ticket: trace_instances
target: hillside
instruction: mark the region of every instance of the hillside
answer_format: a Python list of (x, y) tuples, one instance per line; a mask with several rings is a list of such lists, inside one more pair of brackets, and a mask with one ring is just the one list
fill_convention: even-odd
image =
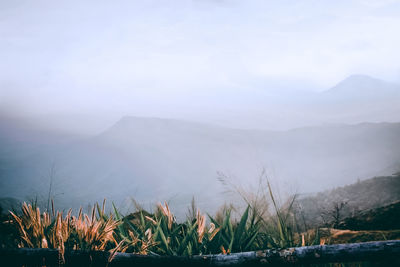
[[(1, 163), (4, 167), (0, 174), (2, 185), (0, 194), (5, 197), (12, 197), (20, 199), (32, 199), (37, 197), (41, 201), (47, 203), (50, 181), (54, 180), (50, 195), (55, 198), (58, 206), (78, 206), (85, 202), (100, 201), (104, 198), (115, 201), (118, 205), (129, 208), (132, 204), (128, 198), (133, 197), (143, 203), (168, 200), (174, 205), (186, 205), (194, 194), (199, 203), (200, 207), (209, 208), (216, 202), (221, 203), (226, 199), (223, 186), (217, 181), (217, 172), (223, 172), (232, 178), (233, 183), (245, 185), (256, 184), (258, 175), (263, 167), (267, 170), (270, 179), (277, 181), (287, 189), (302, 192), (317, 191), (353, 182), (358, 178), (362, 178), (391, 173), (398, 168), (400, 160), (400, 123), (368, 123), (353, 125), (337, 125), (301, 128), (287, 131), (242, 130), (178, 120), (132, 117), (125, 117), (99, 135), (64, 142), (38, 146), (29, 150), (28, 156), (17, 159), (4, 157)], [(12, 145), (13, 152), (25, 146), (16, 140)]]
[(346, 218), (339, 224), (339, 228), (343, 229), (358, 230), (391, 230), (400, 229), (400, 220), (399, 222), (400, 214), (400, 200), (391, 204), (380, 207), (359, 212)]
[[(326, 225), (330, 226), (334, 221), (333, 216), (338, 216), (339, 225), (334, 226), (345, 229), (362, 230), (390, 230), (395, 221), (397, 221), (400, 215), (398, 202), (400, 201), (400, 174), (398, 173), (391, 176), (376, 177), (360, 181), (353, 184), (318, 193), (313, 196), (303, 196), (298, 199), (298, 207), (299, 215), (303, 216), (307, 224), (311, 226)], [(334, 206), (338, 207), (343, 202), (342, 208), (337, 213)]]

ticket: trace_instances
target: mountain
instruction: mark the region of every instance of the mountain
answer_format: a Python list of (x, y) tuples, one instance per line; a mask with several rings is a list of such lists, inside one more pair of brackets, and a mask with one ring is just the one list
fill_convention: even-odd
[[(211, 212), (216, 203), (222, 204), (228, 196), (222, 193), (228, 189), (217, 180), (218, 172), (222, 172), (237, 186), (257, 185), (257, 180), (262, 168), (266, 169), (270, 179), (276, 181), (287, 190), (296, 190), (300, 192), (316, 191), (353, 182), (358, 178), (362, 179), (381, 174), (390, 174), (399, 169), (400, 163), (400, 123), (367, 123), (352, 125), (336, 125), (300, 128), (287, 131), (243, 130), (179, 120), (136, 117), (124, 117), (101, 134), (76, 140), (68, 140), (44, 147), (40, 146), (31, 149), (28, 156), (19, 159), (3, 157), (0, 163), (4, 167), (0, 173), (1, 185), (0, 196), (22, 199), (33, 199), (37, 197), (46, 205), (49, 194), (53, 197), (60, 208), (75, 207), (107, 198), (126, 208), (130, 207), (129, 197), (133, 197), (142, 203), (169, 200), (172, 205), (186, 205), (194, 194), (200, 206)], [(15, 140), (12, 151), (18, 151), (17, 140)]]
[(313, 100), (310, 109), (319, 115), (319, 119), (333, 123), (358, 123), (367, 121), (372, 122), (395, 122), (400, 120), (400, 85), (390, 83), (364, 75), (352, 75), (339, 83), (331, 89), (319, 93)]
[(277, 88), (267, 82), (259, 88), (238, 93), (233, 89), (225, 95), (221, 95), (217, 98), (222, 100), (220, 105), (202, 110), (197, 118), (235, 128), (284, 130), (314, 125), (335, 124), (355, 124), (365, 122), (400, 122), (400, 85), (388, 82), (365, 75), (351, 75), (331, 88), (323, 91), (314, 91), (296, 90), (295, 85), (292, 90)]
[[(346, 219), (342, 223), (346, 225), (343, 229), (361, 230), (394, 229), (398, 229), (399, 224), (398, 219), (400, 215), (400, 173), (389, 176), (375, 177), (364, 180), (359, 180), (355, 183), (328, 190), (309, 196), (300, 196), (297, 202), (299, 214), (307, 225), (317, 227), (325, 223), (330, 224), (332, 220), (333, 215), (338, 216), (338, 220)], [(334, 208), (336, 203), (344, 203), (338, 214)], [(389, 228), (395, 226), (395, 228)]]
[[(142, 90), (131, 90), (117, 91), (114, 96), (109, 98), (111, 102), (90, 108), (92, 101), (88, 101), (88, 109), (81, 110), (68, 108), (64, 111), (53, 111), (46, 109), (47, 103), (39, 104), (47, 111), (34, 113), (22, 108), (17, 112), (35, 118), (36, 123), (53, 130), (68, 133), (72, 132), (91, 135), (100, 133), (125, 115), (170, 118), (214, 124), (230, 128), (276, 130), (286, 130), (310, 126), (332, 124), (356, 124), (366, 122), (400, 122), (400, 85), (388, 82), (365, 75), (352, 75), (335, 84), (330, 87), (307, 89), (304, 84), (291, 82), (280, 79), (276, 81), (268, 79), (257, 80), (251, 83), (241, 84), (230, 84), (221, 88), (205, 89), (201, 91), (189, 88), (168, 95), (147, 97), (137, 97)], [(7, 110), (0, 105), (0, 115)], [(95, 97), (92, 102), (97, 102)], [(18, 111), (8, 111), (14, 113)], [(33, 115), (39, 113), (43, 115)]]
[(378, 79), (365, 75), (351, 75), (342, 81), (332, 88), (326, 91), (323, 91), (322, 94), (326, 97), (332, 98), (336, 100), (357, 100), (364, 99), (380, 100), (382, 99), (389, 100), (390, 97), (400, 97), (400, 86), (395, 84), (386, 82), (382, 80)]
[(0, 120), (0, 197), (14, 196), (20, 200), (24, 200), (35, 201), (36, 198), (47, 204), (44, 198), (49, 187), (52, 166), (56, 163), (55, 158), (69, 146), (82, 138), (80, 135), (70, 134), (45, 129), (39, 126), (33, 121), (26, 118), (1, 114)]

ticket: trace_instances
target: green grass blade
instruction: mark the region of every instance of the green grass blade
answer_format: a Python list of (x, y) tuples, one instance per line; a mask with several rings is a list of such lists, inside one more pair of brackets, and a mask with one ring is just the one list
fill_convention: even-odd
[[(120, 233), (124, 239), (128, 237), (128, 234), (126, 232), (124, 227), (122, 223), (120, 223), (118, 225), (118, 229)], [(116, 218), (116, 220), (120, 221), (121, 222), (122, 222), (122, 217), (119, 213), (115, 205), (114, 204), (113, 202), (112, 204)]]
[(178, 254), (182, 254), (186, 248), (189, 241), (191, 239), (195, 229), (196, 229), (197, 221), (189, 230), (182, 241), (178, 249)]
[(246, 224), (248, 219), (249, 211), (250, 206), (248, 206), (245, 211), (241, 218), (240, 222), (236, 229), (234, 236), (234, 242), (238, 245), (240, 245), (242, 237), (245, 232)]

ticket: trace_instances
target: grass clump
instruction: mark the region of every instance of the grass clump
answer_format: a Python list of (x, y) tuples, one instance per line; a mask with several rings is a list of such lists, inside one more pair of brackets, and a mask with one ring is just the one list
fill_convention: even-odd
[(232, 208), (226, 209), (223, 214), (223, 220), (202, 213), (196, 207), (194, 216), (188, 217), (186, 221), (178, 223), (170, 209), (167, 203), (157, 205), (156, 211), (152, 214), (144, 210), (139, 210), (124, 217), (113, 204), (113, 213), (106, 214), (104, 210), (105, 202), (101, 209), (98, 204), (94, 206), (90, 214), (84, 214), (80, 208), (77, 216), (72, 215), (71, 209), (64, 216), (63, 212), (41, 212), (39, 208), (31, 204), (23, 203), (21, 213), (10, 212), (13, 223), (18, 230), (19, 235), (18, 242), (18, 247), (42, 248), (50, 248), (57, 249), (63, 254), (66, 249), (93, 250), (104, 250), (126, 252), (142, 254), (175, 255), (199, 255), (238, 252), (266, 248), (265, 242), (261, 240), (260, 223), (252, 214), (250, 205), (245, 210), (238, 222), (231, 217)]
[[(136, 212), (123, 216), (113, 203), (111, 212), (105, 213), (105, 200), (101, 208), (99, 204), (94, 205), (90, 214), (84, 214), (81, 208), (75, 217), (70, 209), (66, 214), (55, 210), (52, 204), (52, 212), (43, 212), (34, 204), (23, 204), (21, 213), (11, 212), (11, 221), (18, 230), (18, 247), (45, 248), (51, 248), (58, 249), (62, 255), (67, 250), (104, 250), (112, 252), (123, 252), (140, 254), (175, 255), (201, 255), (261, 250), (271, 248), (285, 248), (299, 246), (325, 244), (329, 239), (321, 236), (318, 228), (313, 231), (302, 230), (298, 225), (294, 204), (296, 200), (296, 194), (290, 198), (280, 206), (267, 179), (264, 187), (260, 178), (259, 189), (254, 193), (238, 187), (233, 187), (246, 205), (240, 213), (233, 205), (225, 205), (213, 216), (203, 213), (197, 208), (194, 199), (185, 222), (178, 222), (167, 203), (157, 205), (153, 214), (136, 205)], [(8, 247), (15, 247), (15, 240)], [(229, 184), (225, 180), (221, 178), (222, 182)]]
[(87, 214), (83, 214), (81, 209), (77, 217), (72, 216), (72, 210), (69, 210), (65, 216), (60, 211), (50, 213), (46, 212), (41, 213), (39, 207), (27, 203), (23, 203), (22, 208), (22, 212), (19, 216), (10, 211), (14, 223), (19, 231), (19, 242), (18, 247), (43, 248), (59, 249), (61, 255), (63, 255), (66, 249), (95, 250), (105, 250), (109, 244), (112, 246), (117, 243), (114, 236), (114, 231), (119, 222), (113, 219), (111, 214), (107, 219), (103, 216), (99, 217), (95, 217), (96, 205), (92, 210), (90, 218)]

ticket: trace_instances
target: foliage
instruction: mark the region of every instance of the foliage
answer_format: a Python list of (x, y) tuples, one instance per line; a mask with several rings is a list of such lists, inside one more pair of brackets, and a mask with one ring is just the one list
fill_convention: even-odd
[[(18, 247), (52, 248), (59, 249), (62, 253), (67, 249), (94, 250), (104, 250), (129, 252), (143, 254), (153, 253), (163, 255), (184, 255), (237, 252), (265, 248), (260, 240), (260, 221), (256, 221), (254, 217), (250, 217), (251, 206), (247, 207), (239, 221), (231, 219), (231, 209), (225, 210), (223, 222), (220, 223), (210, 215), (206, 216), (195, 207), (195, 216), (182, 223), (177, 222), (167, 203), (163, 205), (159, 204), (155, 213), (151, 214), (142, 209), (127, 216), (122, 216), (113, 204), (113, 214), (106, 214), (104, 210), (105, 202), (101, 209), (98, 205), (94, 206), (90, 215), (83, 213), (81, 208), (77, 216), (73, 216), (70, 209), (64, 217), (63, 212), (51, 213), (45, 212), (41, 213), (39, 208), (34, 205), (23, 203), (21, 215), (11, 212), (13, 224), (17, 227), (19, 234)], [(206, 223), (208, 217), (210, 222)]]
[[(224, 222), (221, 226), (213, 217), (209, 216), (211, 222), (207, 225), (206, 220), (206, 216), (202, 214), (196, 209), (194, 218), (188, 218), (185, 222), (180, 224), (176, 222), (175, 218), (171, 212), (167, 203), (163, 205), (159, 204), (156, 214), (150, 215), (144, 215), (144, 211), (138, 211), (135, 217), (139, 216), (140, 219), (133, 223), (133, 219), (129, 220), (123, 218), (123, 223), (118, 230), (121, 237), (123, 237), (127, 245), (125, 246), (126, 250), (145, 254), (149, 252), (158, 254), (169, 255), (186, 255), (215, 253), (237, 251), (244, 251), (251, 248), (251, 245), (259, 231), (250, 222), (247, 227), (248, 219), (248, 209), (245, 211), (239, 224), (232, 223), (230, 216), (230, 211), (227, 211)], [(119, 218), (119, 213), (115, 208), (115, 212)]]
[(22, 213), (10, 212), (11, 220), (6, 221), (14, 223), (19, 234), (17, 242), (14, 237), (9, 238), (8, 247), (14, 247), (18, 243), (19, 247), (53, 248), (58, 249), (62, 253), (67, 249), (92, 250), (107, 250), (113, 252), (124, 252), (141, 254), (174, 255), (200, 255), (260, 250), (270, 248), (283, 248), (299, 246), (323, 244), (329, 239), (321, 237), (319, 230), (301, 232), (295, 210), (296, 194), (289, 199), (280, 206), (267, 179), (265, 190), (260, 190), (254, 195), (242, 189), (235, 188), (248, 206), (237, 216), (232, 213), (239, 211), (231, 205), (224, 205), (222, 209), (213, 216), (201, 213), (193, 200), (186, 221), (178, 222), (167, 203), (159, 203), (154, 213), (149, 213), (137, 204), (135, 213), (122, 215), (113, 203), (111, 213), (105, 213), (105, 200), (101, 208), (97, 203), (91, 211), (90, 215), (84, 214), (80, 208), (77, 216), (73, 215), (71, 209), (66, 213), (55, 211), (53, 206), (52, 213), (46, 212), (41, 213), (36, 204), (22, 204)]
[(22, 208), (22, 214), (20, 215), (10, 212), (17, 227), (20, 235), (20, 240), (19, 247), (44, 248), (49, 248), (58, 249), (63, 256), (65, 249), (98, 250), (104, 250), (109, 242), (115, 243), (114, 234), (114, 230), (119, 223), (110, 216), (107, 218), (102, 217), (98, 218), (94, 215), (97, 208), (93, 207), (91, 216), (82, 213), (82, 208), (79, 212), (78, 217), (72, 216), (72, 212), (70, 209), (64, 218), (62, 212), (54, 213), (54, 208), (52, 214), (45, 212), (41, 213), (39, 208), (34, 205), (23, 203)]

